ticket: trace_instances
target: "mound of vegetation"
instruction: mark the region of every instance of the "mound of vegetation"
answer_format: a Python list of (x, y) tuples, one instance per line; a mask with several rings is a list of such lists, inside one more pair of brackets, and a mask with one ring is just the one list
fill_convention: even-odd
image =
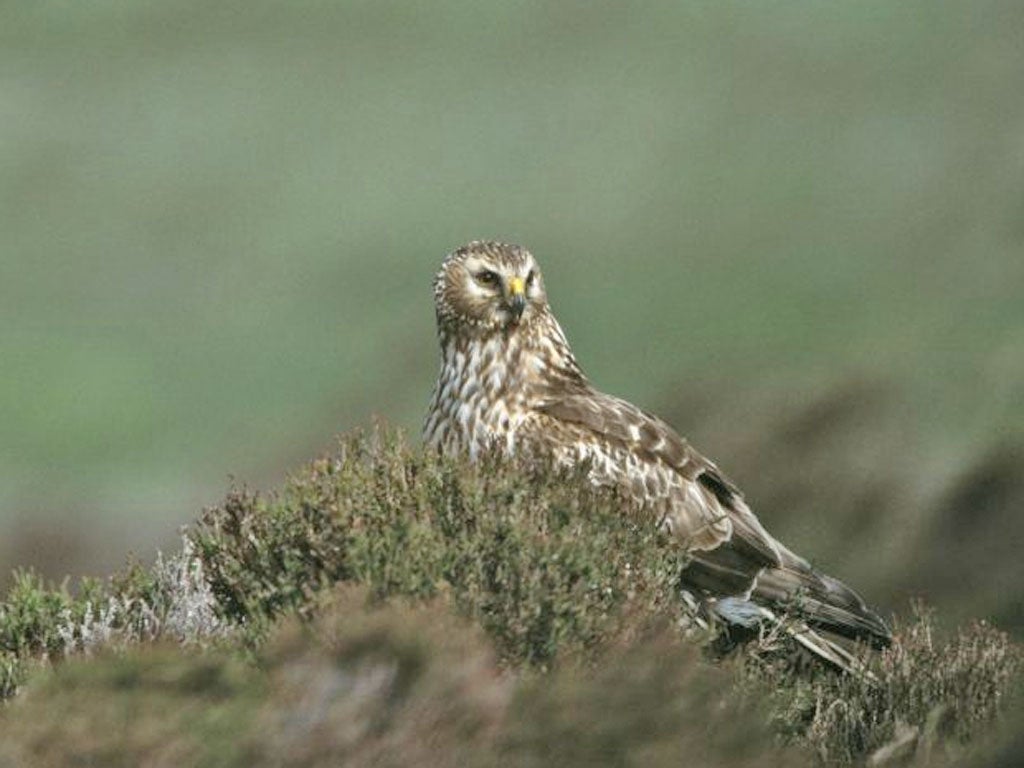
[(678, 765), (681, 760), (707, 765), (894, 763), (913, 759), (922, 764), (968, 760), (967, 746), (1000, 717), (1007, 696), (1019, 683), (1020, 648), (980, 621), (940, 639), (932, 617), (922, 609), (898, 627), (895, 647), (871, 658), (874, 680), (794, 665), (785, 638), (766, 636), (725, 660), (710, 660), (713, 637), (696, 627), (677, 594), (681, 554), (650, 520), (609, 491), (592, 489), (582, 476), (528, 460), (469, 465), (412, 449), (396, 434), (379, 430), (345, 438), (337, 455), (316, 461), (271, 497), (236, 491), (185, 532), (182, 552), (149, 568), (134, 565), (104, 583), (84, 582), (73, 594), (22, 573), (0, 608), (0, 690), (13, 700), (0, 717), (0, 760), (11, 764), (202, 765)]

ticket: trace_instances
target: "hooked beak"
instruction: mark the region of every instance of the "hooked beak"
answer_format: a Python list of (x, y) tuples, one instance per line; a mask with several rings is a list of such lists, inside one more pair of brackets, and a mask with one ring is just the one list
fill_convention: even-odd
[(509, 307), (512, 313), (514, 322), (518, 323), (526, 307), (525, 284), (521, 277), (513, 277), (508, 282), (508, 286), (507, 290)]

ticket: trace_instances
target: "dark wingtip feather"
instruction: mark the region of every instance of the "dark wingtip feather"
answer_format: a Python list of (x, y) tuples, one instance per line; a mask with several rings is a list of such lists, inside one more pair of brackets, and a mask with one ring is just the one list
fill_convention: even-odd
[(852, 640), (865, 641), (876, 648), (888, 647), (892, 641), (891, 632), (883, 620), (867, 606), (861, 597), (841, 581), (817, 572), (804, 562), (797, 560), (781, 568), (765, 570), (758, 578), (752, 597), (782, 608), (787, 608), (799, 612), (809, 624)]

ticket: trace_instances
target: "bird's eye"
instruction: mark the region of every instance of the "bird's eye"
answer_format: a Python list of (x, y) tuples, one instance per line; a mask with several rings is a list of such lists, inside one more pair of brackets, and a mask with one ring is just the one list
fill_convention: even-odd
[(531, 286), (535, 279), (535, 271), (531, 269), (528, 274), (526, 278), (526, 282), (527, 286)]
[(500, 278), (498, 274), (490, 270), (484, 270), (476, 273), (474, 276), (479, 283), (486, 286), (495, 286), (499, 284)]

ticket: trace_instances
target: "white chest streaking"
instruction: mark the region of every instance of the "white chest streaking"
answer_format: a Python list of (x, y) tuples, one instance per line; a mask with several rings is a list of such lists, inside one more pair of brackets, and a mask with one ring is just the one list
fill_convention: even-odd
[(514, 452), (516, 432), (531, 414), (533, 385), (541, 366), (539, 356), (515, 334), (506, 335), (499, 333), (480, 339), (442, 339), (441, 370), (432, 397), (423, 433), (425, 442), (448, 454), (467, 453), (474, 458), (484, 449), (493, 446), (510, 453)]

